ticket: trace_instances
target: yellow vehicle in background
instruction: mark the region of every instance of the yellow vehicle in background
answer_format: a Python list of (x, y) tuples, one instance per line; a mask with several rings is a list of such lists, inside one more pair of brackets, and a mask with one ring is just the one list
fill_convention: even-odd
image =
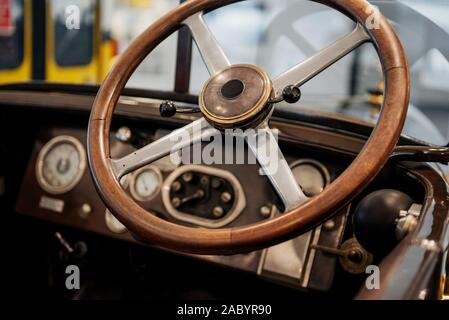
[(55, 82), (84, 83), (99, 83), (106, 75), (118, 53), (117, 42), (113, 40), (104, 20), (104, 11), (107, 1), (91, 0), (0, 0), (0, 83), (22, 82), (32, 80), (43, 80)]

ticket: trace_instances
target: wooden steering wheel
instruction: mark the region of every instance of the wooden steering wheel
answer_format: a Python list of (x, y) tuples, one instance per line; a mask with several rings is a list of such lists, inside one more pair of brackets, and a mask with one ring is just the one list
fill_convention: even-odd
[[(356, 22), (357, 26), (352, 32), (318, 53), (272, 80), (260, 68), (250, 65), (231, 65), (202, 18), (204, 13), (240, 0), (190, 0), (179, 6), (161, 18), (140, 35), (119, 58), (102, 85), (95, 100), (89, 121), (88, 138), (88, 152), (90, 169), (99, 194), (112, 213), (131, 231), (151, 243), (183, 252), (202, 254), (230, 254), (246, 252), (276, 244), (294, 237), (314, 227), (351, 200), (372, 180), (386, 163), (401, 133), (407, 112), (409, 95), (409, 70), (401, 43), (387, 20), (381, 15), (377, 29), (370, 29), (366, 23), (373, 12), (372, 6), (365, 0), (315, 0), (341, 12)], [(279, 217), (243, 227), (219, 229), (190, 228), (166, 221), (143, 209), (126, 194), (119, 182), (122, 176), (169, 154), (173, 150), (177, 135), (188, 133), (191, 137), (191, 143), (200, 142), (204, 132), (211, 128), (264, 128), (268, 134), (270, 146), (278, 148), (277, 143), (267, 125), (271, 112), (270, 100), (280, 96), (284, 88), (290, 85), (300, 86), (365, 42), (372, 42), (378, 53), (382, 66), (385, 84), (384, 100), (378, 122), (364, 148), (350, 166), (320, 194), (308, 200), (298, 186), (288, 165), (279, 149), (277, 153), (278, 169), (268, 177), (286, 207), (286, 212)], [(144, 58), (160, 43), (183, 25), (189, 27), (211, 76), (201, 92), (199, 104), (204, 117), (120, 159), (111, 159), (109, 141), (111, 118), (121, 92), (129, 78)], [(250, 150), (256, 153), (257, 146), (248, 142)], [(264, 171), (266, 166), (260, 164)]]

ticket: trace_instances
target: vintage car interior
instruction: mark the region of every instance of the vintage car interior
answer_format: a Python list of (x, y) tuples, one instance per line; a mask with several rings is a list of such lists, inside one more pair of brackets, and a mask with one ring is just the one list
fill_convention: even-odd
[[(1, 0), (0, 7), (0, 210), (2, 221), (4, 286), (13, 297), (67, 300), (112, 299), (175, 299), (198, 300), (233, 299), (286, 299), (449, 300), (448, 262), (449, 226), (448, 160), (449, 94), (449, 1), (275, 0), (126, 0)], [(76, 268), (79, 276), (70, 288), (70, 267)]]

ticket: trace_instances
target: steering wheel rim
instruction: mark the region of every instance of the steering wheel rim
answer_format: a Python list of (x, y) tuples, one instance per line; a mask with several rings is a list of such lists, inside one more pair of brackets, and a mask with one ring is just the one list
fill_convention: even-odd
[(91, 113), (88, 130), (88, 153), (89, 165), (93, 179), (100, 196), (113, 214), (131, 231), (153, 244), (179, 251), (200, 254), (232, 254), (246, 252), (276, 244), (294, 237), (308, 230), (328, 218), (331, 214), (354, 198), (377, 174), (387, 161), (400, 136), (407, 112), (409, 95), (409, 73), (407, 61), (401, 43), (392, 28), (383, 16), (379, 16), (379, 28), (372, 29), (366, 28), (366, 23), (373, 13), (372, 7), (366, 0), (311, 0), (329, 6), (341, 12), (362, 26), (377, 50), (382, 66), (385, 84), (384, 100), (378, 122), (365, 146), (350, 166), (320, 194), (278, 217), (248, 226), (213, 230), (181, 226), (161, 219), (142, 208), (125, 193), (120, 184), (111, 161), (109, 146), (109, 134), (112, 115), (121, 93), (126, 83), (143, 59), (159, 44), (171, 34), (180, 28), (185, 20), (198, 12), (211, 10), (242, 0), (192, 0), (184, 3), (161, 18), (140, 35), (119, 58), (106, 78), (97, 95)]

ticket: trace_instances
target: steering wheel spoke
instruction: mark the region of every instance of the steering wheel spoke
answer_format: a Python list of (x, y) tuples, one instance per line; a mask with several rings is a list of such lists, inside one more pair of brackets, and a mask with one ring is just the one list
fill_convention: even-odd
[(247, 143), (251, 151), (257, 159), (262, 171), (268, 178), (284, 204), (286, 211), (290, 211), (304, 202), (308, 200), (308, 198), (303, 192), (296, 181), (292, 172), (278, 145), (277, 140), (272, 131), (266, 124), (252, 134), (246, 136)]
[(371, 41), (369, 36), (361, 24), (357, 24), (356, 28), (349, 34), (343, 37), (314, 55), (293, 67), (277, 77), (273, 81), (273, 85), (276, 97), (281, 97), (283, 89), (289, 85), (301, 86), (351, 52), (364, 43)]
[(221, 70), (231, 65), (223, 50), (210, 30), (203, 18), (203, 12), (199, 12), (191, 16), (183, 22), (188, 26), (191, 32), (205, 64), (211, 75), (215, 74)]
[(118, 179), (129, 173), (168, 155), (178, 151), (190, 145), (201, 142), (204, 139), (211, 136), (216, 132), (203, 117), (153, 142), (138, 150), (119, 159), (111, 159), (112, 168), (115, 174)]

